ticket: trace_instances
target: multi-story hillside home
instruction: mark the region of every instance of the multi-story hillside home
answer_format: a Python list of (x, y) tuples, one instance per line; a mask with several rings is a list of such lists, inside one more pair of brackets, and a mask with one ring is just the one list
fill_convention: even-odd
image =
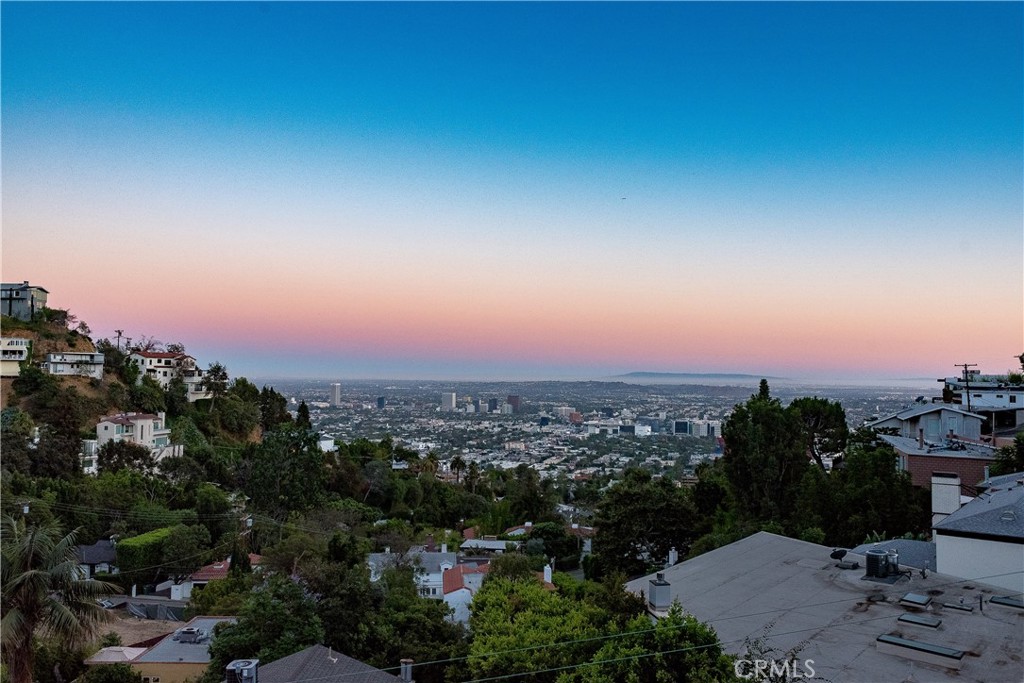
[(203, 370), (199, 368), (194, 357), (184, 353), (166, 352), (136, 351), (131, 354), (130, 359), (138, 365), (141, 371), (140, 376), (140, 382), (143, 376), (150, 376), (159, 383), (161, 387), (166, 389), (169, 384), (175, 377), (179, 377), (184, 381), (187, 391), (188, 400), (192, 402), (202, 399), (207, 399), (212, 396), (203, 385)]
[(0, 283), (0, 311), (4, 315), (22, 320), (31, 321), (47, 304), (48, 290), (42, 287), (30, 285), (28, 281), (20, 283)]
[(104, 364), (104, 355), (100, 353), (84, 352), (60, 352), (48, 354), (42, 367), (43, 371), (53, 375), (72, 376), (82, 376), (101, 380), (103, 376)]
[(4, 337), (0, 339), (0, 376), (5, 377), (17, 377), (20, 373), (21, 363), (28, 361), (31, 341), (28, 339)]
[(110, 441), (128, 441), (148, 448), (156, 461), (169, 457), (183, 455), (183, 445), (170, 444), (170, 428), (166, 426), (165, 414), (161, 412), (155, 415), (146, 413), (127, 412), (102, 417), (96, 426), (97, 448), (101, 448)]
[(947, 377), (938, 381), (943, 383), (942, 401), (946, 404), (956, 405), (971, 412), (979, 414), (985, 421), (983, 433), (991, 436), (994, 445), (1004, 445), (1011, 442), (1016, 431), (1024, 427), (1024, 384), (1021, 373), (1009, 373), (1002, 375), (984, 375), (975, 370), (968, 369), (959, 377)]

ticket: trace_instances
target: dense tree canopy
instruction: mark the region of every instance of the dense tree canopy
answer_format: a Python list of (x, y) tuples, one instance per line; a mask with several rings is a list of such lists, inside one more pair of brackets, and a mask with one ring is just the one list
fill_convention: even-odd
[(594, 547), (603, 568), (608, 571), (620, 571), (631, 576), (643, 574), (652, 568), (664, 565), (672, 548), (676, 548), (681, 556), (694, 537), (694, 509), (688, 495), (667, 478), (653, 478), (647, 471), (631, 469), (625, 472), (622, 480), (609, 489), (597, 509), (594, 521), (596, 532)]

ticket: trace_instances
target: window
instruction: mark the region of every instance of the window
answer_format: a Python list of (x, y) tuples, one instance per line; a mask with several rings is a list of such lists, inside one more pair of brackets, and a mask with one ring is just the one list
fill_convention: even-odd
[(1017, 396), (1014, 395), (1010, 395), (1009, 398), (1009, 403), (1016, 403), (1017, 401)]

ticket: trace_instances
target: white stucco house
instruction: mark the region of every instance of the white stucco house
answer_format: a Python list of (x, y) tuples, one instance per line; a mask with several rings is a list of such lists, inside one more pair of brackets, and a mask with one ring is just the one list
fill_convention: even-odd
[(142, 351), (137, 351), (130, 354), (130, 359), (137, 364), (141, 371), (139, 381), (144, 376), (149, 376), (160, 384), (161, 388), (166, 388), (174, 378), (180, 377), (185, 384), (187, 391), (187, 397), (190, 402), (202, 399), (208, 399), (212, 397), (203, 385), (203, 379), (204, 371), (198, 366), (195, 358), (185, 353)]
[(184, 446), (170, 443), (170, 429), (166, 424), (165, 413), (154, 414), (131, 412), (102, 416), (96, 427), (96, 446), (98, 450), (111, 441), (127, 441), (148, 448), (157, 462), (167, 457), (184, 455)]
[(20, 375), (21, 364), (28, 360), (31, 343), (29, 339), (9, 337), (1, 337), (0, 342), (0, 377), (16, 377)]
[(91, 352), (58, 352), (47, 354), (46, 359), (42, 366), (43, 371), (53, 375), (68, 376), (82, 376), (102, 380), (104, 369), (104, 354)]
[(406, 553), (393, 553), (389, 550), (383, 553), (373, 553), (368, 556), (368, 563), (371, 573), (371, 581), (378, 581), (386, 569), (410, 563), (416, 570), (416, 581), (420, 595), (441, 600), (444, 596), (444, 588), (443, 577), (445, 572), (455, 567), (457, 563), (457, 553), (447, 552), (447, 545), (442, 543), (441, 552), (431, 552), (419, 547), (412, 548)]

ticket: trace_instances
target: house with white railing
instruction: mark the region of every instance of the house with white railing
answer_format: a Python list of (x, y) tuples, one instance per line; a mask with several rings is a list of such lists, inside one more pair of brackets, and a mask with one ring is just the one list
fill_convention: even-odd
[(97, 449), (101, 449), (109, 441), (127, 441), (148, 448), (157, 462), (167, 457), (184, 455), (184, 446), (171, 443), (170, 438), (171, 431), (166, 422), (165, 413), (161, 412), (157, 414), (126, 412), (102, 417), (96, 427)]
[(31, 346), (31, 340), (22, 338), (1, 337), (0, 342), (0, 377), (16, 377), (20, 375), (21, 364), (29, 359), (29, 354)]
[(104, 354), (91, 352), (58, 352), (47, 354), (46, 359), (42, 366), (43, 371), (53, 375), (68, 376), (82, 376), (102, 380), (104, 367)]
[(141, 371), (139, 381), (145, 376), (149, 376), (159, 383), (165, 390), (175, 377), (182, 379), (186, 387), (187, 397), (190, 402), (202, 399), (210, 399), (212, 394), (203, 386), (203, 378), (204, 372), (198, 365), (195, 358), (185, 353), (142, 351), (135, 351), (130, 355), (130, 359), (137, 364)]

